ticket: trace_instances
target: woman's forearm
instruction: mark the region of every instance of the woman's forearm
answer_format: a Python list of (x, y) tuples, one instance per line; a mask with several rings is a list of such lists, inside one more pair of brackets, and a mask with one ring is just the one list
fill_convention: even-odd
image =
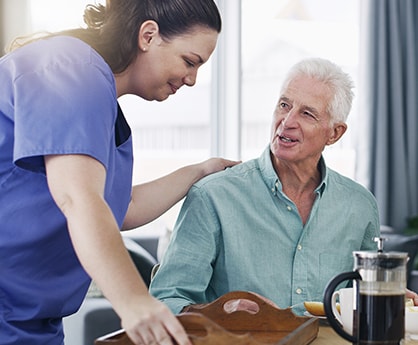
[(66, 214), (70, 236), (74, 246), (77, 255), (81, 263), (87, 272), (97, 284), (112, 304), (116, 311), (120, 316), (125, 314), (129, 309), (133, 300), (140, 295), (147, 295), (148, 289), (140, 277), (125, 247), (118, 228), (110, 210), (105, 202), (100, 200), (96, 202), (93, 201), (88, 207), (74, 207), (74, 210), (67, 210)]
[(127, 230), (141, 226), (154, 220), (168, 210), (178, 202), (183, 199), (192, 185), (203, 177), (215, 172), (223, 170), (228, 167), (238, 164), (240, 162), (217, 158), (213, 158), (200, 163), (186, 166), (177, 170), (172, 173), (153, 181), (146, 183), (134, 186), (132, 192), (132, 199), (122, 229)]

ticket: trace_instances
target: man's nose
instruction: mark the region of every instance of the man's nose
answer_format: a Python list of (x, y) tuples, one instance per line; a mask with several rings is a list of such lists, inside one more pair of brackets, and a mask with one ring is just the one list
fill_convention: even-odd
[(295, 113), (292, 108), (284, 117), (281, 123), (282, 126), (285, 127), (291, 126), (295, 117)]

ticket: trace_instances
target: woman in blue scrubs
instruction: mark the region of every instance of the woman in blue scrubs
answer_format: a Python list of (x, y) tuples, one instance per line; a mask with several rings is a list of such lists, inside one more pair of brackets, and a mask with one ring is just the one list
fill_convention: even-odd
[(164, 305), (150, 296), (123, 244), (119, 230), (135, 228), (153, 220), (183, 198), (191, 185), (204, 176), (237, 163), (218, 158), (182, 168), (153, 182), (132, 187), (132, 154), (131, 131), (118, 104), (118, 96), (134, 94), (147, 100), (163, 101), (184, 85), (194, 85), (199, 67), (206, 62), (214, 50), (221, 27), (219, 12), (212, 0), (109, 0), (106, 5), (87, 6), (85, 13), (87, 28), (66, 31), (33, 41), (14, 50), (0, 59), (0, 189), (0, 344), (63, 345), (62, 318), (77, 311), (87, 291), (91, 277), (96, 281), (121, 318), (124, 329), (135, 344), (191, 344), (180, 324)]

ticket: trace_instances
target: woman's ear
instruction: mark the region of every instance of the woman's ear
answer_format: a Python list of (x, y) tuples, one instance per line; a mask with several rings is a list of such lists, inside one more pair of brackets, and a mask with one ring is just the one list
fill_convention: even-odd
[(338, 141), (343, 135), (346, 132), (347, 128), (347, 124), (342, 122), (340, 122), (334, 124), (332, 130), (332, 134), (328, 140), (326, 144), (327, 145), (331, 145)]
[(148, 20), (143, 23), (142, 24), (139, 30), (138, 39), (138, 46), (141, 51), (147, 51), (153, 41), (158, 39), (160, 38), (159, 31), (159, 27), (157, 23), (152, 20)]

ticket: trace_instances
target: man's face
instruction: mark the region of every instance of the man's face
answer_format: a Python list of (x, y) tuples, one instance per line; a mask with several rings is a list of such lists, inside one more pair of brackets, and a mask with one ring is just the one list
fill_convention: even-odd
[(327, 108), (333, 94), (324, 83), (306, 76), (299, 76), (291, 81), (282, 93), (275, 109), (272, 126), (270, 148), (275, 160), (281, 160), (299, 165), (303, 165), (311, 163), (316, 165), (325, 146), (335, 142), (335, 126), (331, 125), (330, 117)]

